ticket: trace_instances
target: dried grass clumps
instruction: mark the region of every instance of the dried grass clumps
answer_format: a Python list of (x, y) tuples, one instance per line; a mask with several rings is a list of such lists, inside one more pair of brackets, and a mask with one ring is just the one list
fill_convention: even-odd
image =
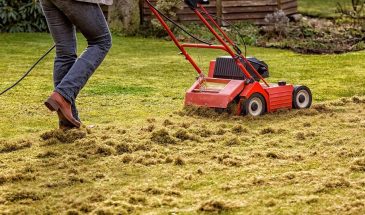
[(268, 152), (267, 154), (266, 152), (266, 157), (272, 159), (286, 159), (286, 156), (280, 153), (274, 152)]
[(198, 168), (196, 171), (197, 174), (202, 175), (204, 174), (204, 170), (202, 168)]
[(356, 96), (354, 97), (352, 97), (352, 102), (356, 104), (358, 104), (365, 103), (365, 99), (362, 99)]
[(303, 122), (303, 127), (308, 128), (309, 128), (313, 125), (309, 122), (305, 122), (304, 124)]
[(59, 157), (60, 155), (59, 153), (51, 151), (47, 151), (39, 153), (36, 157), (41, 159), (48, 158), (52, 158)]
[(80, 129), (73, 129), (65, 131), (58, 129), (59, 130), (55, 130), (43, 133), (41, 136), (42, 140), (46, 141), (47, 145), (49, 145), (52, 143), (59, 143), (57, 142), (64, 143), (72, 143), (76, 141), (77, 140), (82, 139), (86, 137), (87, 132)]
[(153, 187), (149, 187), (144, 190), (142, 191), (145, 192), (146, 194), (153, 195), (162, 195), (165, 191), (165, 190), (158, 188)]
[(325, 104), (316, 104), (312, 106), (312, 108), (320, 113), (330, 113), (334, 111)]
[(232, 137), (228, 138), (228, 139), (224, 141), (224, 144), (227, 146), (237, 146), (241, 144), (241, 141), (236, 137)]
[(190, 134), (184, 129), (179, 129), (179, 130), (175, 132), (174, 136), (179, 139), (183, 141), (191, 139), (190, 138)]
[(178, 166), (186, 165), (185, 164), (186, 162), (185, 161), (181, 156), (177, 156), (174, 161), (174, 164)]
[(125, 164), (140, 164), (146, 166), (158, 165), (159, 164), (171, 163), (174, 161), (171, 157), (171, 161), (167, 162), (166, 160), (166, 156), (162, 154), (155, 152), (146, 152), (140, 155), (132, 154), (125, 154), (121, 156), (121, 162)]
[(295, 136), (297, 140), (305, 140), (306, 139), (306, 135), (302, 132), (298, 132), (298, 134), (297, 132)]
[(132, 155), (128, 154), (124, 154), (121, 159), (122, 163), (127, 164), (133, 161), (133, 159), (134, 159)]
[(180, 129), (178, 130), (177, 130), (173, 136), (182, 141), (189, 140), (195, 141), (199, 141), (199, 138), (196, 136), (192, 134), (188, 134), (190, 133), (185, 129)]
[(200, 128), (193, 131), (193, 132), (201, 137), (206, 138), (211, 137), (214, 133), (210, 130), (204, 127), (205, 128)]
[(351, 186), (351, 183), (349, 181), (342, 177), (332, 177), (326, 180), (326, 181), (322, 183), (322, 187), (317, 190), (317, 193), (324, 192), (335, 189), (343, 188), (347, 188)]
[(184, 122), (180, 124), (181, 127), (187, 129), (191, 126), (191, 123), (187, 122)]
[(315, 109), (311, 108), (309, 109), (301, 109), (297, 111), (295, 115), (304, 116), (315, 116), (319, 114), (319, 112)]
[(365, 172), (365, 158), (362, 158), (355, 160), (351, 166), (351, 168), (350, 166), (351, 170), (356, 171), (361, 171)]
[(24, 200), (28, 200), (37, 201), (41, 200), (43, 197), (44, 196), (36, 192), (32, 191), (17, 191), (19, 192), (8, 193), (5, 197), (6, 200), (12, 202), (16, 202)]
[(248, 129), (243, 127), (242, 125), (236, 125), (231, 129), (232, 133), (236, 134), (247, 133), (248, 133)]
[(227, 131), (226, 130), (222, 128), (218, 128), (215, 132), (215, 135), (219, 135), (220, 136), (224, 135)]
[(18, 173), (0, 173), (0, 185), (7, 183), (13, 183), (21, 181), (28, 181), (36, 179), (34, 178), (36, 177), (32, 174), (20, 172)]
[(156, 121), (156, 119), (154, 118), (147, 118), (146, 122), (147, 121), (149, 123), (155, 123)]
[(120, 143), (115, 146), (115, 148), (116, 152), (120, 155), (125, 153), (129, 153), (133, 152), (133, 150), (129, 143), (123, 142)]
[(220, 213), (226, 211), (237, 209), (240, 207), (238, 205), (229, 202), (218, 200), (208, 200), (210, 201), (203, 202), (200, 206), (198, 210), (202, 212)]
[(110, 156), (115, 154), (116, 153), (115, 149), (111, 146), (106, 145), (98, 144), (95, 149), (94, 154), (103, 156), (107, 157), (105, 156)]
[(169, 132), (165, 129), (160, 129), (160, 130), (153, 132), (151, 136), (151, 140), (154, 142), (161, 144), (175, 144), (176, 142), (174, 138), (170, 136)]
[(145, 189), (142, 191), (148, 195), (153, 195), (157, 196), (158, 195), (171, 196), (176, 197), (180, 197), (182, 196), (181, 192), (180, 192), (176, 190), (167, 190), (159, 188), (153, 187), (149, 187)]
[(242, 166), (243, 161), (242, 160), (241, 158), (234, 156), (232, 156), (228, 154), (224, 154), (216, 156), (218, 155), (212, 157), (213, 160), (217, 160), (218, 162), (219, 163), (225, 165), (225, 166), (236, 167)]
[(80, 214), (77, 210), (73, 209), (71, 209), (67, 211), (66, 214), (67, 215), (79, 215)]
[(151, 132), (155, 130), (156, 126), (153, 124), (151, 124), (146, 127), (144, 127), (140, 130), (147, 132)]
[(262, 135), (271, 134), (275, 134), (276, 132), (276, 130), (270, 127), (266, 128), (265, 128), (260, 131), (261, 136)]
[(163, 126), (167, 127), (173, 125), (174, 123), (168, 119), (166, 119), (165, 121), (164, 119)]
[(211, 118), (221, 117), (222, 115), (216, 111), (212, 108), (203, 107), (189, 106), (185, 106), (183, 110), (179, 112), (179, 115), (182, 116), (197, 116)]
[(295, 136), (297, 140), (307, 140), (305, 139), (310, 138), (308, 139), (316, 137), (317, 134), (314, 132), (305, 132), (307, 133), (301, 132), (297, 132)]
[(134, 195), (130, 197), (128, 201), (130, 204), (135, 205), (142, 204), (140, 205), (145, 205), (147, 202), (147, 198), (145, 196), (139, 195)]
[(28, 140), (21, 140), (13, 142), (9, 142), (4, 140), (1, 140), (0, 143), (0, 153), (7, 153), (23, 149), (28, 148), (30, 148), (32, 146), (32, 142), (31, 142)]
[(266, 182), (264, 177), (258, 176), (256, 178), (255, 176), (252, 180), (252, 184), (257, 186), (261, 186), (265, 184)]

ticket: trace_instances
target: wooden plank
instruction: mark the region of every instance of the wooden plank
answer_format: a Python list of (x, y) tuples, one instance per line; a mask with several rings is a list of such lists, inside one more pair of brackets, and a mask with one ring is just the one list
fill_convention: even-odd
[(223, 13), (225, 14), (234, 13), (244, 13), (261, 12), (271, 12), (276, 10), (278, 8), (275, 6), (268, 6), (262, 7), (254, 6), (256, 7), (249, 6), (251, 7), (227, 7), (223, 9)]
[(217, 0), (216, 5), (216, 14), (219, 19), (217, 21), (218, 24), (221, 25), (222, 25), (222, 21), (221, 17), (222, 19), (223, 10), (222, 1), (224, 0)]
[(296, 6), (295, 8), (293, 8), (285, 9), (284, 12), (288, 15), (296, 14), (298, 11)]
[(283, 4), (282, 7), (283, 10), (290, 8), (298, 7), (298, 5), (296, 1), (291, 1), (293, 2), (288, 2)]
[(223, 7), (231, 7), (248, 6), (276, 6), (277, 4), (276, 0), (263, 0), (259, 1), (255, 0), (226, 0), (228, 1), (223, 1), (222, 4)]
[(249, 19), (264, 19), (267, 15), (267, 13), (242, 13), (234, 14), (236, 13), (232, 13), (230, 14), (224, 14), (223, 17), (225, 19), (244, 20)]
[[(264, 19), (267, 14), (274, 13), (278, 8), (278, 3), (280, 3), (283, 10), (287, 15), (296, 14), (298, 5), (297, 0), (279, 0), (264, 0), (217, 0), (215, 1), (211, 1), (210, 5), (205, 8), (209, 11), (209, 13), (216, 15), (219, 17), (221, 16), (228, 21), (236, 22), (239, 21), (247, 21), (252, 22), (256, 24), (265, 24)], [(190, 8), (184, 7), (183, 9), (178, 11), (175, 20), (180, 21), (184, 23), (199, 21), (198, 17), (195, 14)], [(144, 4), (143, 9), (143, 20), (146, 21), (150, 20), (152, 16), (151, 12), (146, 4)], [(223, 4), (220, 10), (219, 5), (217, 10), (216, 4), (219, 4)], [(151, 2), (156, 2), (156, 0), (152, 0)]]

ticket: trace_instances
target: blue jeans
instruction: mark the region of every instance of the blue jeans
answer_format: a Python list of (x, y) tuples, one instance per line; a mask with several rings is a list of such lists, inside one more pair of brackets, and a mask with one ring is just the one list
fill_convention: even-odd
[[(75, 119), (80, 120), (75, 102), (80, 90), (84, 87), (88, 80), (104, 59), (112, 45), (111, 36), (107, 23), (100, 7), (98, 4), (89, 3), (70, 0), (41, 0), (41, 6), (46, 17), (49, 29), (56, 46), (56, 53), (53, 76), (55, 91), (61, 94), (71, 105), (73, 114)], [(77, 55), (77, 51), (76, 28), (80, 31), (87, 40), (88, 46), (78, 59)]]

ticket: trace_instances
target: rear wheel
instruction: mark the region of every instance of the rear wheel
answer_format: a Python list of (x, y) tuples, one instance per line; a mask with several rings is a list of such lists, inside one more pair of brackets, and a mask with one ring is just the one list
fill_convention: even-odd
[(293, 108), (298, 109), (303, 109), (308, 108), (311, 106), (312, 102), (312, 94), (309, 88), (305, 86), (296, 86), (295, 88), (294, 86), (293, 97)]
[(254, 116), (254, 117), (262, 115), (266, 112), (266, 103), (264, 98), (261, 94), (257, 93), (256, 93), (252, 95), (243, 103), (243, 114), (245, 115)]

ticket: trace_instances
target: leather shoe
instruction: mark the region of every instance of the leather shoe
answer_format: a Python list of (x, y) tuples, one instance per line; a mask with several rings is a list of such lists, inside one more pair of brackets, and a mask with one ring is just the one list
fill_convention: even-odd
[(77, 127), (75, 127), (75, 126), (67, 121), (59, 120), (59, 129), (63, 130), (64, 131), (69, 130)]
[(57, 92), (53, 92), (49, 98), (44, 103), (47, 108), (52, 111), (57, 111), (58, 116), (60, 120), (68, 123), (73, 126), (77, 128), (80, 128), (81, 123), (73, 117), (71, 109), (71, 104), (67, 101), (65, 99), (62, 95)]

